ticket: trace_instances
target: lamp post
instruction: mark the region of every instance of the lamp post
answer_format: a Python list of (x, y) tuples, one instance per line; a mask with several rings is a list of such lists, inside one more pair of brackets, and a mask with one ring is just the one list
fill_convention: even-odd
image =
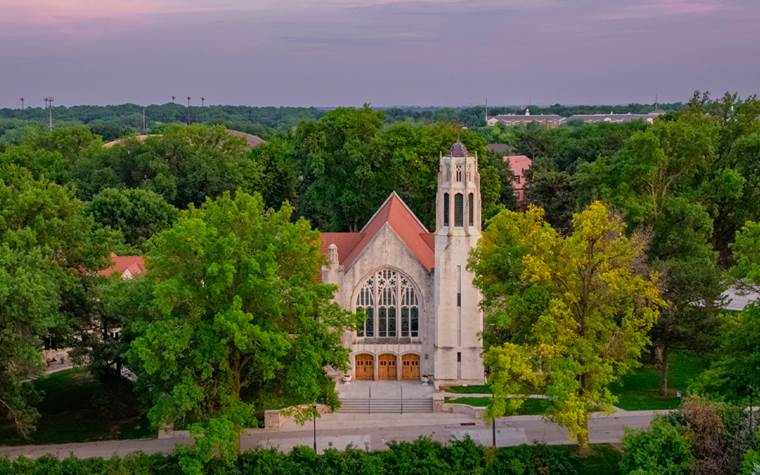
[(190, 121), (190, 105), (191, 97), (189, 96), (187, 96), (187, 100), (186, 119), (186, 124), (189, 125)]
[(493, 411), (494, 396), (492, 392), (492, 401), (491, 405), (492, 417), (492, 447), (496, 448), (496, 434), (495, 419), (495, 415)]
[(48, 106), (49, 116), (49, 130), (53, 131), (53, 128), (52, 105), (54, 101), (54, 97), (50, 96), (44, 98), (47, 108)]
[(313, 408), (314, 409), (313, 416), (313, 448), (315, 452), (317, 451), (316, 430), (316, 405), (314, 405)]

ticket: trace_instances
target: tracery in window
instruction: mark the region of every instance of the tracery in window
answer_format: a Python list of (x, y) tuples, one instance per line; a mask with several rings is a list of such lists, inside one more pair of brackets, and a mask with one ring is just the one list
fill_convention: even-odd
[(390, 269), (382, 269), (369, 277), (364, 283), (357, 295), (355, 304), (356, 310), (363, 309), (366, 317), (363, 326), (357, 332), (357, 336), (376, 337), (419, 337), (419, 300), (410, 278), (400, 272)]
[(462, 166), (461, 164), (457, 164), (456, 167), (456, 180), (457, 182), (461, 182), (462, 180)]

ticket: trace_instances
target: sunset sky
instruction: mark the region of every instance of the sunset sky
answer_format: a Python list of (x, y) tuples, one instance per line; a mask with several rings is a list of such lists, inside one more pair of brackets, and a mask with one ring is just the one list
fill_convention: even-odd
[(0, 0), (0, 106), (18, 106), (18, 97), (25, 96), (28, 105), (41, 105), (44, 95), (55, 95), (57, 104), (164, 103), (172, 96), (205, 96), (208, 103), (263, 105), (434, 105), (470, 105), (482, 103), (485, 95), (491, 104), (618, 103), (686, 100), (694, 89), (711, 90), (716, 96), (727, 90), (746, 95), (760, 92), (760, 0), (117, 0)]

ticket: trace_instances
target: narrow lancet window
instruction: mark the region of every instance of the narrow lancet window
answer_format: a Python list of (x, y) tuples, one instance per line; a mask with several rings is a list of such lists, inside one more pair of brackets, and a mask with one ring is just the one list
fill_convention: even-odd
[(463, 227), (463, 206), (464, 208), (463, 196), (460, 192), (455, 195), (455, 209), (454, 226), (459, 227)]

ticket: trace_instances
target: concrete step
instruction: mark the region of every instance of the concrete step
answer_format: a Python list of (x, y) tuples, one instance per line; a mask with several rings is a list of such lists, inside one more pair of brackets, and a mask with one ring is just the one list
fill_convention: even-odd
[(338, 411), (344, 413), (363, 413), (367, 414), (376, 413), (397, 413), (401, 414), (408, 413), (433, 413), (433, 399), (407, 399), (403, 400), (397, 399), (368, 399), (345, 399), (341, 400), (341, 406)]

